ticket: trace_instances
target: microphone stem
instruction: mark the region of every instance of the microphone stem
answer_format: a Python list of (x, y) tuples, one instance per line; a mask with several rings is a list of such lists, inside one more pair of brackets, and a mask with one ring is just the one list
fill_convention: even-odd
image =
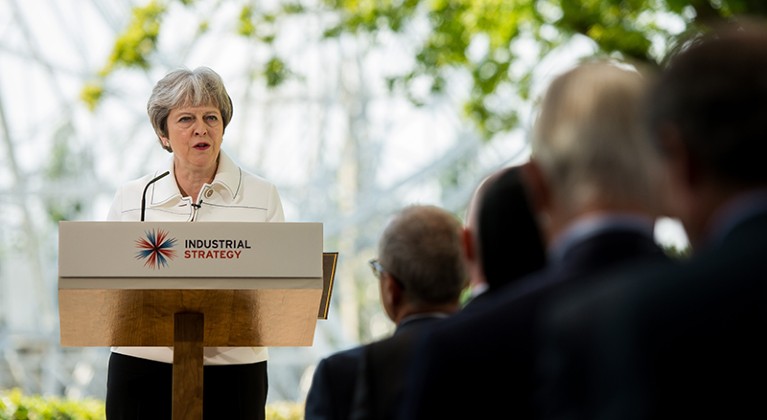
[(149, 186), (166, 176), (171, 172), (167, 171), (162, 174), (154, 178), (147, 183), (143, 191), (141, 205), (141, 214), (140, 221), (144, 221), (145, 217), (146, 199), (146, 194)]

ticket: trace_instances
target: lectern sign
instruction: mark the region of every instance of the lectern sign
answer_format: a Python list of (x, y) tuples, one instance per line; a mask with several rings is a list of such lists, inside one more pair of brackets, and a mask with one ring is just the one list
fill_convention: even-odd
[(252, 249), (248, 239), (186, 239), (181, 243), (165, 229), (151, 229), (135, 241), (137, 251), (135, 258), (143, 262), (146, 267), (154, 269), (160, 269), (168, 266), (171, 261), (180, 255), (185, 259), (224, 259), (239, 259), (247, 255), (247, 251)]
[[(249, 280), (260, 279), (259, 287), (290, 287), (297, 282), (305, 286), (312, 282), (313, 287), (321, 288), (323, 272), (322, 247), (322, 224), (316, 223), (190, 222), (60, 222), (60, 260), (59, 275), (61, 288), (90, 288), (95, 278), (109, 281), (110, 288), (163, 288), (229, 288), (246, 289), (255, 288)], [(274, 281), (286, 280), (278, 285)]]
[(188, 259), (192, 258), (203, 259), (237, 259), (241, 257), (242, 251), (252, 249), (247, 240), (222, 239), (216, 240), (205, 240), (200, 239), (196, 240), (185, 240), (184, 258)]

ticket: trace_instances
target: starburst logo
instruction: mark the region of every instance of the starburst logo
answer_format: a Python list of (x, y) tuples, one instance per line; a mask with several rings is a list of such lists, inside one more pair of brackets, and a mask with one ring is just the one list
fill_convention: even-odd
[(166, 231), (160, 229), (145, 232), (145, 236), (135, 241), (136, 246), (139, 250), (134, 258), (141, 260), (145, 260), (144, 265), (153, 269), (158, 269), (168, 266), (168, 262), (176, 257), (176, 252), (173, 248), (177, 242), (176, 238), (169, 238)]

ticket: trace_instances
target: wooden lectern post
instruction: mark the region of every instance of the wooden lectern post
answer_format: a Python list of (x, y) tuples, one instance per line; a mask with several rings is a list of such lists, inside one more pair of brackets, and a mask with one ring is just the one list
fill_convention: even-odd
[(180, 312), (174, 314), (174, 339), (172, 420), (202, 419), (203, 397), (203, 351), (204, 317), (203, 313), (189, 312)]
[[(154, 346), (173, 347), (173, 420), (201, 419), (203, 411), (203, 365), (204, 347), (264, 347), (312, 345), (318, 314), (322, 315), (323, 277), (322, 225), (318, 223), (183, 222), (59, 222), (59, 309), (61, 346)], [(331, 255), (333, 268), (336, 257)]]

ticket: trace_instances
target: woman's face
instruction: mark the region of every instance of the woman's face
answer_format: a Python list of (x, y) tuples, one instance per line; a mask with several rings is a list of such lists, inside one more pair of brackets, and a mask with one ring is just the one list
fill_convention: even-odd
[(167, 120), (168, 137), (160, 137), (164, 144), (169, 144), (173, 151), (177, 171), (208, 172), (211, 177), (215, 174), (218, 157), (223, 137), (224, 126), (221, 114), (218, 108), (211, 106), (198, 106), (196, 107), (179, 107), (171, 110)]

